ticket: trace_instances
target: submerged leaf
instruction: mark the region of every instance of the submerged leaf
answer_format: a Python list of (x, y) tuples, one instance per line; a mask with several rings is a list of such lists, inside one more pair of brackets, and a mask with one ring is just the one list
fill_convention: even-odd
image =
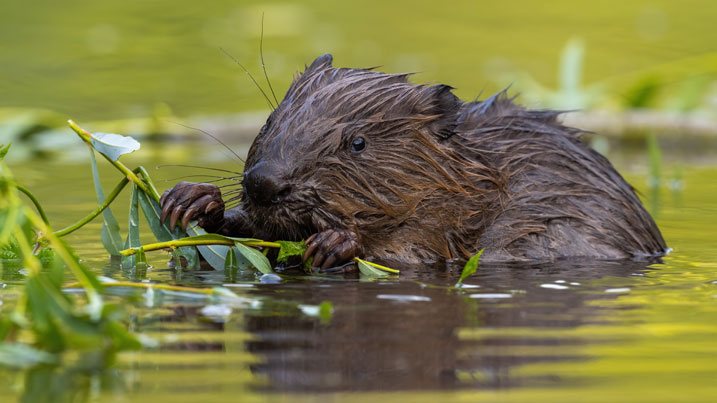
[(477, 269), (480, 257), (485, 249), (481, 249), (478, 253), (471, 257), (465, 265), (462, 271), (462, 273), (456, 285), (460, 285), (464, 279), (473, 274), (477, 271)]
[(112, 161), (116, 161), (121, 155), (130, 153), (139, 149), (141, 144), (131, 137), (108, 133), (91, 133), (91, 142), (94, 149), (111, 159)]

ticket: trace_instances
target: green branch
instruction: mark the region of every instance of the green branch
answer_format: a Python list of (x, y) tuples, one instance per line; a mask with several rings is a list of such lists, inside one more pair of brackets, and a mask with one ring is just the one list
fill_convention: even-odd
[(127, 178), (123, 178), (113, 190), (102, 205), (98, 206), (95, 210), (82, 219), (75, 223), (61, 230), (56, 231), (54, 235), (61, 237), (69, 234), (80, 228), (91, 221), (99, 215), (110, 205), (119, 194), (123, 188), (127, 185), (129, 181)]
[(44, 223), (49, 225), (49, 220), (45, 213), (45, 212), (41, 205), (39, 201), (28, 189), (21, 185), (15, 183), (15, 186), (19, 191), (23, 193), (31, 200), (43, 221)]
[(194, 240), (190, 238), (184, 238), (175, 240), (144, 245), (140, 247), (131, 248), (120, 251), (120, 254), (124, 256), (130, 256), (136, 254), (141, 248), (146, 252), (170, 248), (172, 249), (185, 246), (218, 245), (233, 246), (238, 242), (246, 246), (255, 247), (280, 248), (281, 246), (279, 243), (256, 240), (257, 241), (238, 241), (227, 238), (224, 240), (217, 239), (213, 240)]

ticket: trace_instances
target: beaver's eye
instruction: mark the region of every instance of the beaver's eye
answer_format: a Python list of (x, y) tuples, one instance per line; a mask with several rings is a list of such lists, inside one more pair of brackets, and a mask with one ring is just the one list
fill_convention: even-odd
[(366, 142), (364, 138), (362, 137), (356, 137), (351, 143), (350, 150), (351, 148), (351, 152), (356, 153), (360, 153), (365, 150), (366, 146)]

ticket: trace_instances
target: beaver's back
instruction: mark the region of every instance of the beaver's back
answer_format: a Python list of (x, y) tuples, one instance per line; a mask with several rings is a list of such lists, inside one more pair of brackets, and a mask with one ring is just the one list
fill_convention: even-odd
[(637, 197), (633, 188), (620, 176), (607, 159), (593, 150), (577, 136), (577, 130), (562, 126), (556, 119), (558, 113), (551, 111), (531, 111), (515, 105), (502, 94), (482, 102), (464, 104), (454, 140), (457, 148), (486, 161), (500, 177), (501, 196), (495, 200), (495, 208), (498, 213), (492, 223), (483, 229), (477, 243), (482, 248), (486, 248), (484, 260), (549, 259), (565, 257), (626, 258), (661, 255), (665, 252), (666, 246), (658, 228)]

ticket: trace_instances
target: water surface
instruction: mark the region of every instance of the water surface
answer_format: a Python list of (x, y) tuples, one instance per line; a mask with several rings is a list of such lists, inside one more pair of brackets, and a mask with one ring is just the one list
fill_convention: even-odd
[[(288, 278), (277, 284), (261, 284), (254, 272), (176, 272), (168, 268), (165, 252), (151, 254), (152, 268), (145, 273), (128, 272), (111, 263), (99, 242), (99, 222), (70, 235), (69, 241), (97, 273), (121, 280), (153, 281), (201, 287), (224, 285), (248, 300), (238, 303), (129, 291), (115, 291), (117, 297), (129, 304), (131, 329), (155, 340), (157, 345), (138, 352), (121, 353), (115, 366), (102, 370), (82, 368), (81, 363), (57, 369), (39, 369), (28, 372), (1, 371), (2, 394), (37, 402), (45, 394), (82, 401), (171, 402), (338, 400), (390, 399), (394, 401), (474, 401), (480, 399), (507, 401), (712, 401), (717, 393), (717, 252), (714, 247), (716, 167), (681, 168), (679, 186), (665, 184), (653, 192), (646, 188), (645, 174), (628, 172), (627, 176), (645, 196), (673, 252), (661, 262), (608, 262), (564, 261), (526, 266), (482, 265), (459, 291), (453, 287), (460, 273), (460, 265), (446, 263), (401, 268), (401, 277), (370, 281), (350, 277)], [(44, 201), (53, 224), (59, 229), (95, 207), (88, 166), (35, 161), (14, 167), (14, 173)], [(8, 285), (2, 294), (0, 312), (6, 315), (14, 303), (14, 291), (23, 281), (16, 269), (4, 268), (1, 280)], [(152, 172), (156, 180), (170, 179), (187, 174), (176, 167)], [(317, 315), (319, 304), (331, 302), (332, 315)], [(119, 178), (103, 170), (107, 188)], [(122, 202), (114, 210), (121, 222), (126, 216)]]

